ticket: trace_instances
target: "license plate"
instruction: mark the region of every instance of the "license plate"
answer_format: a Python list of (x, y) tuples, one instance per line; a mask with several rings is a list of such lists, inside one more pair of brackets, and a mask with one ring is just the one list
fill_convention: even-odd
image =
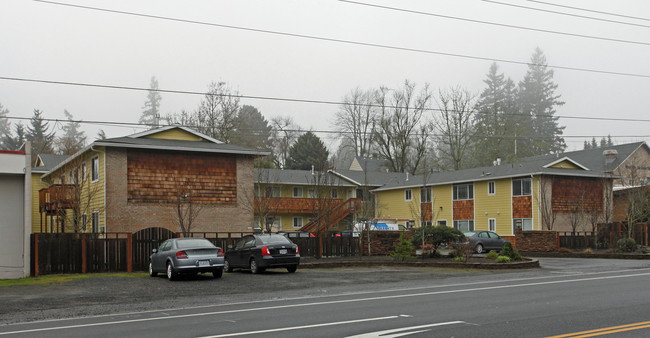
[(280, 249), (279, 252), (279, 254), (283, 254), (281, 255), (287, 254), (287, 249)]
[(202, 260), (200, 261), (199, 262), (199, 266), (208, 266), (210, 265), (210, 261), (208, 260)]

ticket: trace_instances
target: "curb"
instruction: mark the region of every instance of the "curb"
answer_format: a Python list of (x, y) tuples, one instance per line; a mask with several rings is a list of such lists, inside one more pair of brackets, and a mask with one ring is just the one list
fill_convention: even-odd
[(365, 261), (359, 260), (335, 261), (329, 262), (325, 261), (309, 262), (301, 262), (299, 267), (307, 269), (314, 268), (370, 267), (385, 266), (429, 267), (463, 269), (479, 269), (492, 270), (519, 269), (540, 268), (539, 260), (530, 258), (524, 258), (525, 261), (504, 263), (469, 263), (447, 262), (404, 261), (390, 260), (385, 260)]

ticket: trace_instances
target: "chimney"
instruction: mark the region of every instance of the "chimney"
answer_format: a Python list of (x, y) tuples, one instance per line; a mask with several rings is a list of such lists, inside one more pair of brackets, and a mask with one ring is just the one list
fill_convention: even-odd
[(311, 174), (314, 175), (315, 173), (315, 169), (313, 164), (311, 167)]
[(617, 150), (611, 149), (609, 150), (605, 150), (603, 151), (603, 155), (605, 158), (605, 171), (609, 172), (613, 170), (615, 168), (611, 168), (611, 164), (616, 160), (618, 154)]
[(409, 179), (409, 174), (410, 173), (406, 172), (406, 181), (410, 180)]

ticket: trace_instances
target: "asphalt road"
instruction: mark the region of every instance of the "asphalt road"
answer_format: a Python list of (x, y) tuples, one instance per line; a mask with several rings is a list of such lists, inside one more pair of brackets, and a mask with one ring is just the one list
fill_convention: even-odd
[[(300, 270), (295, 274), (273, 273), (259, 277), (244, 273), (226, 274), (223, 280), (193, 280), (170, 284), (162, 278), (151, 280), (162, 288), (195, 285), (223, 286), (229, 278), (241, 284), (247, 282), (263, 283), (286, 282), (285, 278), (311, 281), (312, 286), (296, 290), (286, 290), (290, 285), (274, 284), (276, 291), (239, 293), (219, 296), (206, 296), (207, 302), (197, 303), (196, 298), (161, 294), (175, 300), (177, 307), (160, 307), (152, 302), (148, 311), (132, 306), (132, 312), (117, 311), (98, 316), (19, 323), (0, 326), (0, 336), (40, 337), (105, 336), (209, 337), (234, 336), (280, 337), (542, 337), (590, 331), (590, 335), (607, 333), (611, 337), (637, 337), (650, 336), (650, 295), (646, 287), (650, 281), (650, 261), (542, 258), (542, 269), (492, 272), (447, 271), (436, 269), (393, 269), (378, 271), (372, 269)], [(344, 286), (330, 283), (337, 278)], [(359, 277), (356, 283), (344, 282)], [(329, 277), (320, 284), (321, 277)]]

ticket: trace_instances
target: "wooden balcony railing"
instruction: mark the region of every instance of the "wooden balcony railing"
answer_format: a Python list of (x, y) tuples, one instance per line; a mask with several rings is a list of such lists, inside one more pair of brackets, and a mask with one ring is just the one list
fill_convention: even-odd
[[(318, 203), (319, 199), (315, 198), (267, 197), (255, 198), (255, 210), (265, 210), (274, 213), (312, 214), (318, 211)], [(336, 205), (344, 201), (341, 199), (334, 199), (330, 201), (332, 205)]]
[(49, 213), (53, 212), (59, 209), (69, 209), (74, 208), (77, 202), (75, 191), (75, 186), (70, 184), (53, 184), (49, 188), (39, 189), (39, 211)]

